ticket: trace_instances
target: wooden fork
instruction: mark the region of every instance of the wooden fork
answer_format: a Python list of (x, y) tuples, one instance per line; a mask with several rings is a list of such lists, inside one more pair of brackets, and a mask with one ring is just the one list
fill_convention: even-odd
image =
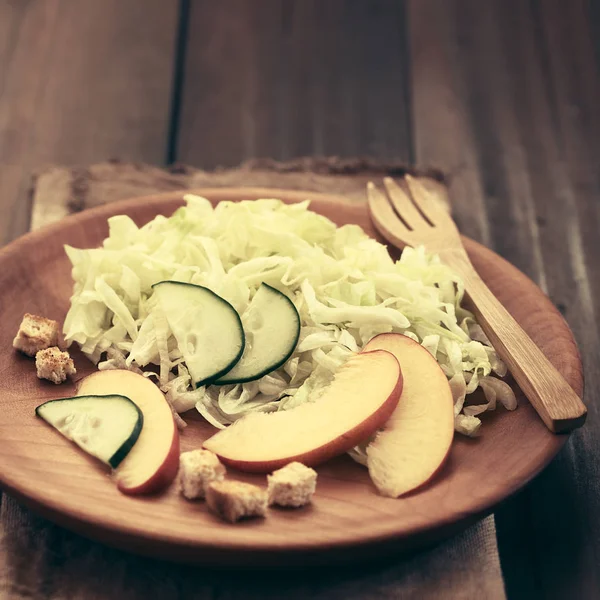
[(464, 248), (457, 228), (449, 213), (431, 193), (416, 179), (406, 175), (405, 180), (408, 192), (389, 178), (385, 178), (384, 183), (387, 195), (380, 191), (371, 181), (368, 185), (368, 200), (371, 218), (376, 228), (387, 241), (398, 247), (423, 245), (430, 252), (439, 254), (441, 260), (463, 278), (466, 293), (470, 297), (478, 322), (500, 356), (508, 366), (514, 378), (551, 432), (558, 433), (567, 432), (584, 424), (587, 410), (582, 401), (541, 351), (494, 295), (476, 272)]

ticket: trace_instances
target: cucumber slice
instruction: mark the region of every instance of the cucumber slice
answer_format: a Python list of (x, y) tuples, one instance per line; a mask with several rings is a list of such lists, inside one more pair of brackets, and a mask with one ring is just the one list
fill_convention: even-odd
[(119, 395), (89, 395), (51, 400), (37, 407), (35, 413), (86, 452), (115, 469), (127, 455), (136, 442), (143, 427), (143, 414), (136, 404), (126, 397)]
[(239, 315), (230, 303), (207, 288), (191, 284), (172, 281), (162, 281), (153, 286), (161, 307), (164, 311), (172, 332), (177, 342), (193, 381), (198, 386), (210, 383), (228, 372), (238, 361), (244, 352), (245, 340), (242, 324)]
[(288, 297), (276, 289), (267, 284), (263, 283), (254, 296), (244, 316), (244, 329), (247, 343), (245, 351), (240, 360), (231, 370), (214, 382), (220, 385), (234, 383), (240, 383), (255, 380), (276, 369), (286, 362), (293, 352), (298, 342), (301, 323), (297, 309)]

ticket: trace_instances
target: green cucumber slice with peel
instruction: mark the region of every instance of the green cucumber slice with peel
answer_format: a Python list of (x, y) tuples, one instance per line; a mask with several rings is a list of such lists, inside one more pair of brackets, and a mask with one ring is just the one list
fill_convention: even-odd
[(87, 395), (51, 400), (38, 406), (35, 411), (37, 415), (48, 423), (68, 439), (72, 441), (87, 453), (97, 458), (111, 467), (116, 468), (127, 455), (136, 442), (143, 427), (143, 414), (136, 404), (127, 397), (119, 395)]
[(289, 359), (298, 342), (301, 323), (297, 309), (289, 298), (284, 294), (264, 282), (257, 291), (244, 315), (243, 322), (246, 341), (246, 348), (239, 362), (230, 370), (213, 383), (220, 385), (235, 383), (242, 383), (255, 380), (277, 369)]
[(190, 373), (191, 378), (197, 386), (207, 385), (224, 375), (238, 362), (244, 351), (245, 345), (244, 333), (240, 316), (230, 303), (206, 287), (174, 281), (164, 281), (155, 284), (153, 288)]

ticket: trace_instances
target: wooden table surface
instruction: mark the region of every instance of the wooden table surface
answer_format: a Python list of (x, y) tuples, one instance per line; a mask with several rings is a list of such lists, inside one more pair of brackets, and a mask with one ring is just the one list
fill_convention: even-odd
[(45, 164), (85, 164), (113, 157), (156, 164), (183, 162), (205, 168), (236, 164), (249, 157), (285, 159), (303, 155), (363, 155), (437, 165), (451, 174), (451, 196), (461, 231), (499, 252), (539, 283), (564, 314), (580, 343), (586, 377), (587, 426), (573, 436), (562, 454), (527, 488), (496, 512), (501, 557), (509, 598), (600, 598), (600, 485), (597, 480), (600, 451), (600, 349), (597, 319), (600, 314), (600, 108), (600, 2), (577, 0), (326, 0), (182, 0), (178, 3), (166, 0), (0, 0), (0, 244), (9, 242), (29, 228), (31, 175)]

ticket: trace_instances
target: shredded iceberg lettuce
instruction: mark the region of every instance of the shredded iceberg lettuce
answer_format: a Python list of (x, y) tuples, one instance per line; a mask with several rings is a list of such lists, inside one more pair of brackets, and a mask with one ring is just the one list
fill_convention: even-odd
[[(356, 224), (339, 227), (326, 218), (309, 210), (309, 202), (288, 205), (276, 199), (221, 203), (214, 207), (204, 198), (186, 194), (186, 205), (169, 217), (159, 216), (140, 228), (126, 215), (109, 218), (109, 235), (100, 249), (65, 248), (72, 265), (74, 290), (64, 327), (65, 341), (78, 343), (86, 355), (102, 369), (130, 367), (156, 379), (174, 410), (179, 414), (195, 408), (210, 423), (221, 429), (250, 412), (285, 410), (316, 398), (344, 362), (378, 333), (400, 332), (419, 342), (436, 358), (450, 381), (455, 401), (456, 431), (474, 436), (482, 424), (477, 415), (495, 408), (498, 399), (509, 411), (517, 407), (512, 389), (498, 378), (506, 374), (506, 368), (473, 318), (461, 305), (464, 289), (462, 281), (435, 256), (429, 255), (421, 248), (404, 250), (400, 259), (394, 263), (385, 246), (370, 238)], [(168, 279), (206, 286), (229, 301), (242, 316), (262, 281), (285, 290), (299, 311), (302, 325), (299, 343), (291, 358), (280, 368), (257, 381), (242, 384), (194, 388), (183, 358), (153, 295), (152, 284)], [(486, 404), (469, 405), (464, 400), (479, 387), (484, 391)]]

